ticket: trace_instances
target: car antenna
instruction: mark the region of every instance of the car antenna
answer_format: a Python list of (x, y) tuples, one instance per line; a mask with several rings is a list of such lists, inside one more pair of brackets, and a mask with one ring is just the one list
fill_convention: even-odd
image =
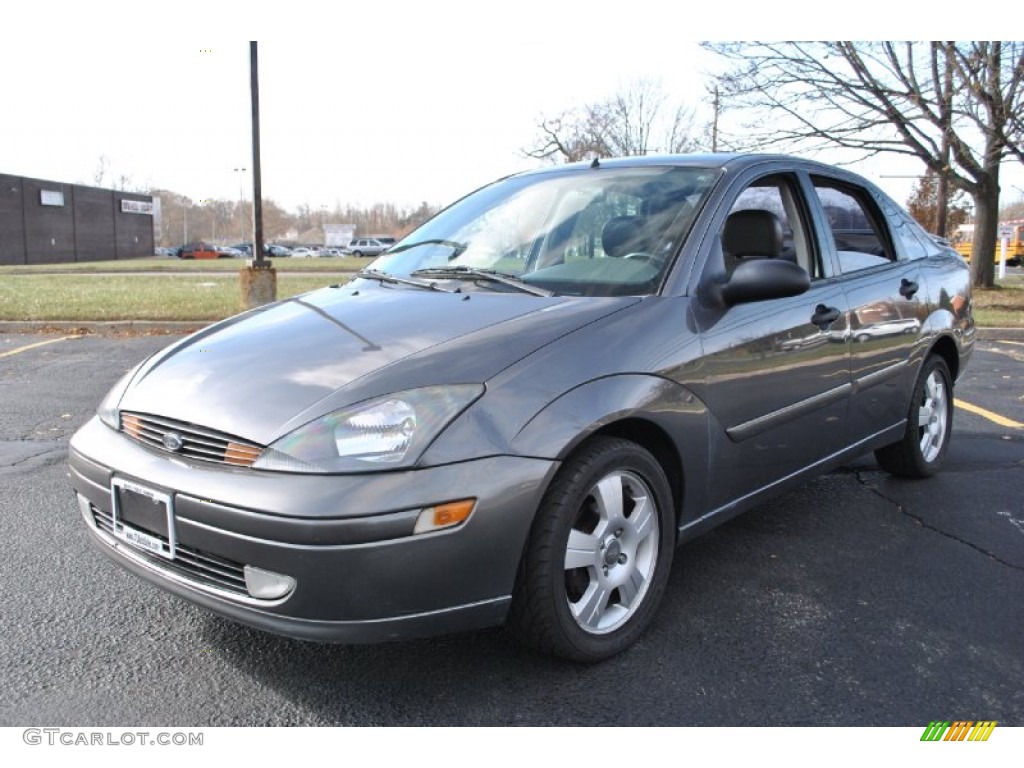
[(599, 157), (595, 157), (589, 167), (592, 169), (596, 169), (600, 167)]

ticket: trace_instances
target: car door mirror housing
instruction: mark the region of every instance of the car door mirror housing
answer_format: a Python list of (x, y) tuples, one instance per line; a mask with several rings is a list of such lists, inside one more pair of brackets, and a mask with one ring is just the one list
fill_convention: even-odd
[(718, 286), (718, 291), (722, 304), (727, 306), (799, 295), (807, 291), (810, 286), (810, 277), (805, 270), (793, 262), (775, 259), (749, 259), (739, 264), (725, 283)]

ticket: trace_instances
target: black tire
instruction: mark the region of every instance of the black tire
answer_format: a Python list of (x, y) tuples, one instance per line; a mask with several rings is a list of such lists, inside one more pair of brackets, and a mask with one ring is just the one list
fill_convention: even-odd
[(355, 251), (351, 254), (355, 257), (361, 257), (363, 256), (362, 252), (358, 251)]
[[(665, 589), (675, 546), (675, 523), (671, 491), (663, 469), (647, 450), (625, 439), (598, 437), (584, 444), (559, 471), (542, 500), (527, 543), (514, 588), (508, 625), (524, 643), (542, 652), (579, 662), (596, 662), (621, 652), (638, 638), (652, 618)], [(580, 565), (567, 569), (567, 559)], [(571, 535), (575, 547), (569, 549)]]
[(931, 355), (925, 362), (916, 382), (909, 409), (906, 432), (901, 440), (875, 451), (876, 460), (883, 469), (896, 476), (911, 478), (923, 478), (933, 476), (943, 464), (953, 427), (953, 393), (952, 380), (946, 362), (938, 355)]

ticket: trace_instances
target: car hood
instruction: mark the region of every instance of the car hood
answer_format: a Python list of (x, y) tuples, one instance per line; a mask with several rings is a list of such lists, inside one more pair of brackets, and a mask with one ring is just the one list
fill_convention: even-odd
[(142, 366), (120, 402), (120, 409), (162, 416), (217, 430), (264, 445), (322, 414), (366, 398), (421, 386), (461, 383), (482, 383), (525, 356), (560, 337), (638, 301), (636, 297), (610, 298), (541, 297), (531, 295), (489, 292), (452, 293), (376, 285), (361, 281), (343, 287), (323, 289), (240, 315), (199, 332), (157, 354)]

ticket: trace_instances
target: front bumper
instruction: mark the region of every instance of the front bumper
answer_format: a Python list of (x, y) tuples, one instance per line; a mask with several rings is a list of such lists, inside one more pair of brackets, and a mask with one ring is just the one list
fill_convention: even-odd
[[(118, 564), (171, 592), (228, 617), (270, 632), (321, 641), (365, 642), (416, 637), (488, 626), (504, 621), (521, 554), (540, 498), (557, 464), (547, 460), (502, 456), (419, 470), (357, 475), (295, 475), (192, 463), (139, 444), (93, 419), (71, 440), (70, 463), (72, 482), (94, 543)], [(173, 561), (111, 535), (112, 482), (116, 477), (165, 494), (178, 551)], [(414, 536), (411, 530), (420, 509), (469, 496), (478, 500), (471, 518), (454, 528)], [(295, 588), (286, 596), (268, 601), (247, 595), (241, 573), (245, 565), (295, 578)]]

